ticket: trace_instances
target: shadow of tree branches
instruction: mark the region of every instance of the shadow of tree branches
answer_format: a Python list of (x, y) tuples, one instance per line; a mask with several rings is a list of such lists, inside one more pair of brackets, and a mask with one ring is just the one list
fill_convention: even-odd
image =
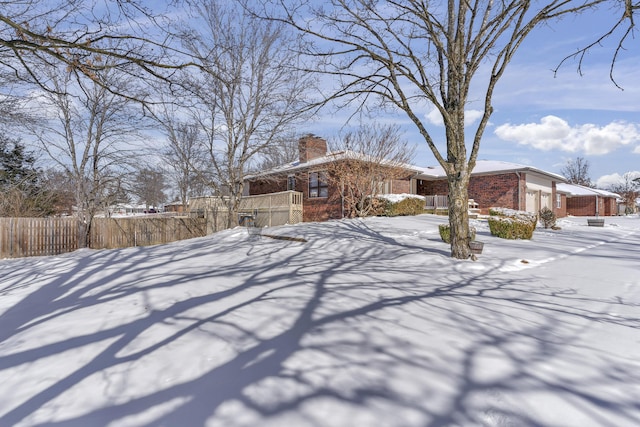
[[(381, 233), (359, 221), (335, 223), (332, 239), (322, 238), (327, 232), (312, 224), (304, 228), (306, 243), (241, 238), (231, 233), (174, 245), (110, 251), (83, 251), (75, 255), (34, 262), (28, 272), (4, 277), (1, 293), (25, 295), (0, 315), (0, 371), (19, 379), (0, 384), (0, 389), (21, 383), (33, 391), (0, 406), (0, 425), (95, 426), (103, 425), (214, 426), (285, 425), (308, 426), (341, 426), (554, 425), (558, 418), (577, 420), (575, 425), (640, 425), (640, 405), (637, 393), (640, 371), (637, 361), (627, 354), (616, 354), (592, 343), (587, 335), (595, 323), (638, 333), (640, 318), (635, 314), (613, 315), (606, 309), (613, 304), (636, 309), (639, 301), (593, 297), (569, 286), (539, 285), (547, 280), (533, 275), (503, 274), (498, 269), (467, 269), (445, 251), (419, 239), (403, 239), (403, 231)], [(49, 363), (66, 363), (62, 374), (39, 377)], [(29, 282), (37, 280), (46, 283), (29, 292)], [(101, 396), (96, 403), (82, 394)], [(69, 329), (53, 333), (63, 324)], [(25, 384), (18, 374), (29, 377)]]

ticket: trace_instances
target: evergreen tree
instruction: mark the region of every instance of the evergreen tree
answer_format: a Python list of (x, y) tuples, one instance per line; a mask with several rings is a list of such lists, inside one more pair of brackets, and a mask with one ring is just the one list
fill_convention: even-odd
[(51, 193), (45, 190), (41, 183), (40, 172), (35, 165), (36, 159), (31, 153), (27, 152), (24, 145), (19, 140), (10, 138), (0, 133), (0, 216), (46, 216), (53, 213), (54, 198)]

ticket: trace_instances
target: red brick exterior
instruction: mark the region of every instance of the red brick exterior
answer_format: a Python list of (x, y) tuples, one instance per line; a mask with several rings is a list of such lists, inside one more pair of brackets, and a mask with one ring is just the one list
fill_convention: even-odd
[[(307, 222), (314, 221), (323, 221), (343, 218), (347, 213), (343, 213), (343, 207), (339, 189), (335, 185), (334, 180), (329, 179), (328, 197), (309, 197), (309, 170), (304, 170), (295, 172), (295, 187), (293, 190), (303, 193), (303, 221)], [(251, 180), (249, 183), (249, 195), (254, 195), (274, 193), (288, 190), (287, 185), (287, 175), (282, 175), (258, 180)], [(392, 180), (392, 190), (394, 194), (406, 193), (410, 193), (411, 187), (410, 177), (404, 180)], [(315, 169), (312, 171), (320, 171)]]
[(301, 163), (305, 163), (316, 158), (322, 157), (327, 154), (327, 144), (325, 139), (311, 135), (307, 135), (307, 136), (300, 138), (298, 145), (299, 151), (299, 159)]
[[(472, 176), (469, 183), (468, 197), (477, 202), (482, 214), (488, 214), (489, 207), (502, 207), (514, 209), (524, 209), (526, 201), (526, 194), (525, 190), (526, 182), (526, 174), (521, 172), (519, 177), (516, 173), (507, 173), (503, 174)], [(434, 181), (418, 180), (417, 185), (417, 194), (422, 195), (448, 195), (448, 184), (446, 178), (442, 178)]]
[[(573, 196), (567, 198), (567, 214), (575, 216), (614, 216), (617, 212), (617, 206), (616, 199), (613, 197), (594, 196)], [(596, 211), (596, 198), (598, 206)]]
[[(325, 221), (331, 219), (339, 219), (343, 217), (342, 212), (342, 204), (339, 191), (330, 180), (328, 191), (329, 197), (309, 197), (309, 171), (299, 171), (295, 173), (295, 186), (292, 190), (303, 193), (303, 221), (307, 222), (314, 221)], [(251, 180), (249, 183), (249, 195), (254, 195), (274, 193), (288, 190), (287, 185), (288, 176), (282, 175), (283, 176), (271, 177), (260, 180)]]
[(391, 184), (392, 192), (392, 193), (397, 194), (410, 194), (411, 192), (411, 177), (407, 177), (407, 179), (403, 180), (395, 179), (397, 180), (392, 180), (392, 186)]
[(557, 202), (555, 198), (554, 199), (554, 212), (558, 218), (565, 217), (567, 216), (567, 195), (563, 193), (558, 193), (561, 199), (561, 206), (559, 207), (557, 206)]

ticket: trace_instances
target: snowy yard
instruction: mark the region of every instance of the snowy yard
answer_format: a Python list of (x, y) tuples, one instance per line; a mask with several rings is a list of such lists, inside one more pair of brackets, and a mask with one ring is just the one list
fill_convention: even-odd
[(83, 250), (62, 256), (0, 261), (0, 426), (365, 426), (639, 426), (640, 418), (640, 217), (607, 218), (605, 228), (588, 227), (585, 217), (560, 220), (561, 231), (537, 230), (532, 241), (507, 241), (490, 236), (486, 222), (472, 220), (485, 247), (477, 262), (450, 260), (448, 246), (440, 241), (437, 225), (446, 221), (445, 217), (426, 216), (337, 221), (270, 228), (269, 234), (305, 238), (307, 243), (257, 237), (240, 228), (197, 239), (160, 246), (104, 251)]

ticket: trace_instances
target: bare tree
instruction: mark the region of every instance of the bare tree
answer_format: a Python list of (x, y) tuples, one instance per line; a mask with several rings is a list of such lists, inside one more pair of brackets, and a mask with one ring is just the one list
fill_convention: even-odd
[(132, 81), (119, 78), (111, 74), (108, 69), (92, 78), (78, 78), (64, 70), (48, 68), (46, 72), (49, 86), (54, 90), (41, 92), (37, 101), (42, 105), (43, 122), (30, 123), (29, 127), (40, 147), (74, 185), (75, 206), (83, 245), (87, 244), (92, 219), (100, 209), (104, 209), (121, 193), (122, 177), (135, 165), (137, 153), (134, 142), (143, 123), (138, 110), (132, 109), (131, 101), (112, 93), (111, 88), (122, 90), (126, 85), (128, 92), (133, 93)]
[(257, 19), (249, 15), (238, 3), (219, 0), (189, 0), (191, 26), (182, 29), (184, 47), (200, 66), (200, 75), (187, 75), (185, 86), (193, 96), (194, 104), (188, 110), (200, 128), (210, 169), (200, 175), (210, 177), (209, 184), (216, 194), (228, 196), (229, 226), (237, 224), (237, 211), (243, 192), (245, 174), (258, 155), (291, 133), (293, 126), (310, 115), (304, 110), (306, 93), (312, 81), (308, 75), (300, 71), (297, 56), (292, 54), (291, 47), (299, 39), (281, 24)]
[[(21, 1), (0, 1), (0, 73), (9, 73), (39, 84), (43, 88), (49, 88), (40, 71), (43, 66), (55, 68), (64, 67), (68, 72), (93, 78), (97, 73), (109, 69), (127, 74), (139, 71), (166, 81), (177, 70), (190, 65), (188, 57), (178, 50), (166, 28), (164, 15), (168, 10), (160, 10), (161, 6), (173, 4), (159, 2), (150, 7), (151, 3), (133, 0), (126, 1), (44, 0), (25, 0)], [(96, 61), (97, 57), (104, 58), (104, 61)], [(123, 88), (109, 87), (115, 91)], [(97, 84), (104, 80), (96, 79)]]
[(211, 180), (206, 178), (207, 167), (205, 153), (202, 148), (201, 133), (198, 124), (194, 122), (180, 122), (171, 114), (165, 114), (161, 122), (167, 136), (167, 143), (162, 153), (162, 157), (165, 163), (165, 167), (169, 172), (177, 187), (179, 199), (185, 209), (187, 208), (189, 197), (196, 195), (204, 195), (205, 183)]
[(369, 215), (373, 207), (372, 201), (375, 197), (384, 192), (385, 185), (392, 185), (395, 180), (408, 178), (413, 174), (408, 166), (414, 155), (415, 149), (402, 139), (400, 129), (396, 126), (382, 126), (378, 125), (368, 126), (362, 125), (357, 129), (331, 142), (331, 151), (336, 160), (329, 163), (327, 169), (327, 177), (340, 191), (345, 213), (351, 216), (363, 217)]
[(640, 7), (640, 1), (628, 0), (623, 1), (607, 2), (612, 4), (612, 6), (622, 10), (617, 21), (612, 25), (610, 29), (596, 38), (590, 43), (564, 58), (554, 70), (555, 74), (569, 59), (578, 59), (578, 71), (582, 76), (582, 69), (585, 57), (591, 51), (596, 48), (601, 46), (605, 40), (617, 37), (617, 43), (612, 56), (610, 65), (609, 74), (610, 79), (619, 89), (623, 89), (618, 83), (614, 75), (615, 66), (622, 52), (626, 50), (625, 46), (625, 42), (635, 38), (635, 16)]
[(608, 190), (618, 194), (623, 198), (625, 206), (625, 213), (636, 213), (636, 202), (640, 194), (640, 175), (636, 172), (627, 172), (622, 176), (622, 180), (618, 183), (609, 186)]
[[(303, 53), (324, 58), (327, 66), (315, 71), (334, 77), (339, 86), (327, 94), (326, 102), (339, 101), (346, 105), (354, 105), (362, 111), (377, 106), (370, 101), (380, 101), (379, 106), (399, 109), (411, 120), (447, 175), (449, 198), (449, 220), (451, 228), (451, 255), (457, 259), (469, 258), (468, 185), (472, 170), (475, 166), (482, 137), (493, 111), (492, 98), (497, 84), (517, 50), (535, 28), (552, 20), (601, 5), (608, 6), (612, 2), (603, 0), (582, 1), (557, 0), (534, 3), (527, 0), (500, 2), (482, 0), (433, 2), (422, 0), (331, 0), (324, 2), (264, 0), (262, 10), (256, 13), (269, 19), (287, 23), (315, 42)], [(445, 123), (446, 149), (442, 150), (426, 124), (421, 108), (426, 104), (434, 105)], [(465, 109), (469, 106), (472, 87), (474, 91), (473, 98), (481, 100), (483, 113), (474, 129), (465, 129)], [(633, 10), (627, 7), (622, 13), (632, 26)], [(471, 139), (467, 141), (466, 132), (472, 133)]]
[(166, 201), (166, 196), (164, 192), (166, 185), (165, 178), (162, 172), (145, 167), (138, 171), (132, 184), (132, 191), (137, 197), (140, 203), (144, 203), (147, 208), (157, 208)]
[(567, 179), (569, 183), (581, 185), (589, 187), (593, 187), (593, 184), (590, 178), (589, 173), (590, 166), (589, 161), (581, 157), (575, 158), (577, 159), (569, 160), (561, 171), (562, 175)]
[(259, 161), (254, 169), (257, 171), (262, 171), (270, 169), (293, 162), (299, 159), (298, 138), (294, 135), (286, 135), (281, 138), (265, 148), (261, 153)]

